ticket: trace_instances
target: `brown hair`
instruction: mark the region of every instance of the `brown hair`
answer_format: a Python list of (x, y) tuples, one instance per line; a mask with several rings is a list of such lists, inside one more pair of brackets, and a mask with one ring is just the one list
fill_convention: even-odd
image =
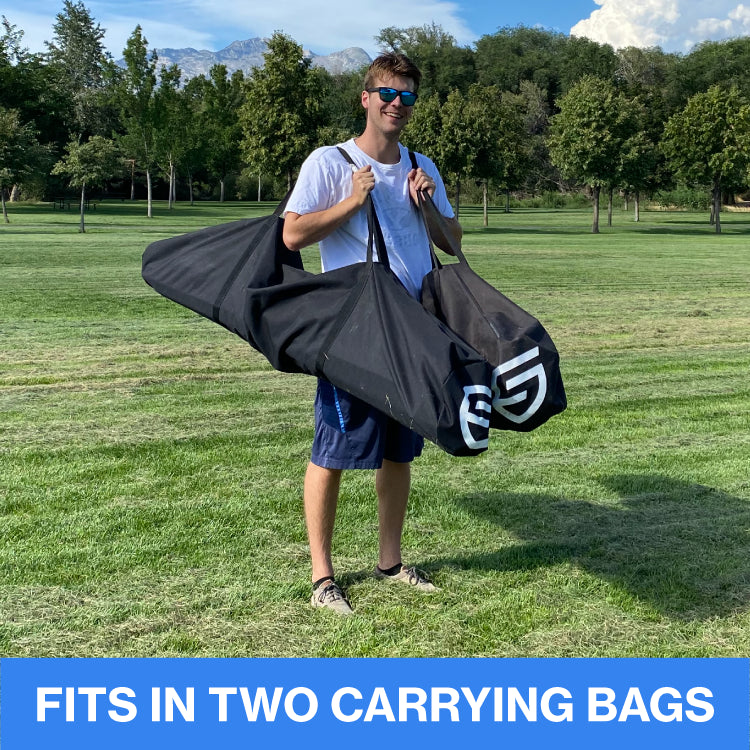
[(421, 72), (413, 62), (403, 54), (391, 52), (378, 56), (371, 64), (366, 73), (364, 81), (364, 89), (373, 88), (376, 80), (381, 80), (392, 77), (403, 77), (411, 79), (414, 83), (414, 91), (418, 90), (421, 79)]

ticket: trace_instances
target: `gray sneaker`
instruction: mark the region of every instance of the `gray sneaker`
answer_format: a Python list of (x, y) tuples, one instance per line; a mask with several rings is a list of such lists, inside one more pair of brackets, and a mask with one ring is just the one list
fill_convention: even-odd
[(407, 567), (402, 565), (401, 571), (393, 575), (389, 575), (385, 573), (378, 567), (375, 568), (375, 576), (376, 578), (399, 582), (412, 586), (425, 593), (430, 593), (440, 591), (429, 579), (425, 573), (415, 567)]
[(352, 615), (353, 611), (349, 602), (339, 585), (332, 580), (328, 580), (320, 584), (313, 593), (311, 599), (312, 606), (316, 608), (324, 608), (332, 610), (338, 614), (343, 615)]

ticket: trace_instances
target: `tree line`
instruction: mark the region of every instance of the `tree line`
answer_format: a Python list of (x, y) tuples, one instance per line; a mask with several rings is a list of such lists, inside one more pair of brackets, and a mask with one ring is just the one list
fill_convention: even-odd
[[(516, 195), (586, 191), (593, 203), (593, 231), (598, 231), (601, 189), (609, 198), (609, 220), (615, 190), (633, 198), (637, 220), (641, 197), (682, 185), (710, 194), (711, 218), (719, 232), (722, 201), (748, 188), (750, 159), (750, 82), (744, 74), (750, 62), (750, 37), (702, 44), (686, 55), (667, 53), (658, 48), (613, 50), (611, 46), (542, 29), (510, 26), (481, 37), (472, 47), (459, 46), (452, 36), (436, 25), (383, 29), (375, 39), (380, 49), (404, 52), (423, 70), (424, 78), (414, 116), (404, 135), (405, 144), (433, 158), (445, 177), (459, 211), (462, 191), (483, 197), (486, 224), (488, 204)], [(172, 206), (176, 199), (216, 198), (278, 195), (290, 186), (305, 156), (316, 146), (341, 141), (364, 130), (364, 112), (359, 103), (363, 71), (334, 75), (310, 65), (298, 43), (280, 32), (270, 38), (264, 66), (247, 75), (216, 64), (209, 73), (185, 81), (177, 66), (162, 66), (138, 25), (130, 36), (119, 67), (103, 47), (103, 31), (82, 1), (64, 0), (45, 53), (31, 54), (23, 47), (23, 33), (3, 16), (0, 37), (0, 194), (6, 222), (6, 199), (54, 197), (74, 187), (81, 195), (81, 230), (87, 192), (96, 189), (131, 198), (144, 190), (150, 217), (155, 191)]]

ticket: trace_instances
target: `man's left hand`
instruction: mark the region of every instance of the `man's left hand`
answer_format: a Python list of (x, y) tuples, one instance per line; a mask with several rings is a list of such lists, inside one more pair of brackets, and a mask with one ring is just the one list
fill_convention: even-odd
[(409, 189), (412, 200), (418, 205), (418, 191), (423, 190), (427, 192), (431, 197), (434, 194), (436, 186), (434, 181), (422, 168), (412, 169), (408, 175)]

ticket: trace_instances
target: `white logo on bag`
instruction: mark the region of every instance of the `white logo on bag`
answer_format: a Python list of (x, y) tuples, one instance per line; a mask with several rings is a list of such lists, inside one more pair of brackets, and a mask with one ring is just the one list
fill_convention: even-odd
[[(494, 396), (492, 403), (492, 408), (513, 423), (520, 424), (532, 417), (538, 410), (545, 398), (547, 390), (547, 379), (543, 364), (539, 362), (513, 376), (506, 379), (505, 375), (540, 357), (540, 348), (536, 347), (498, 366), (493, 373), (492, 389)], [(536, 378), (538, 382), (536, 396), (523, 413), (517, 414), (504, 407), (526, 402), (530, 398), (528, 389), (503, 397), (503, 393), (507, 394), (515, 388)]]
[[(528, 420), (537, 412), (544, 400), (547, 390), (547, 377), (542, 363), (538, 362), (509, 377), (507, 375), (532, 362), (540, 356), (539, 347), (534, 348), (496, 367), (492, 374), (491, 388), (479, 385), (464, 386), (464, 396), (460, 409), (460, 421), (462, 436), (468, 448), (478, 450), (488, 448), (488, 438), (480, 439), (475, 438), (471, 429), (471, 424), (480, 427), (485, 436), (490, 424), (487, 416), (493, 409), (514, 424), (520, 424)], [(535, 379), (539, 382), (535, 395), (524, 412), (518, 414), (506, 408), (530, 400), (529, 388), (507, 395), (512, 390)]]
[(492, 392), (489, 387), (478, 385), (464, 386), (464, 397), (460, 409), (460, 422), (463, 439), (468, 448), (480, 450), (488, 447), (488, 437), (478, 441), (471, 432), (470, 424), (475, 424), (482, 428), (483, 435), (487, 435), (490, 423), (488, 418), (474, 412), (478, 410), (488, 413), (492, 410)]

